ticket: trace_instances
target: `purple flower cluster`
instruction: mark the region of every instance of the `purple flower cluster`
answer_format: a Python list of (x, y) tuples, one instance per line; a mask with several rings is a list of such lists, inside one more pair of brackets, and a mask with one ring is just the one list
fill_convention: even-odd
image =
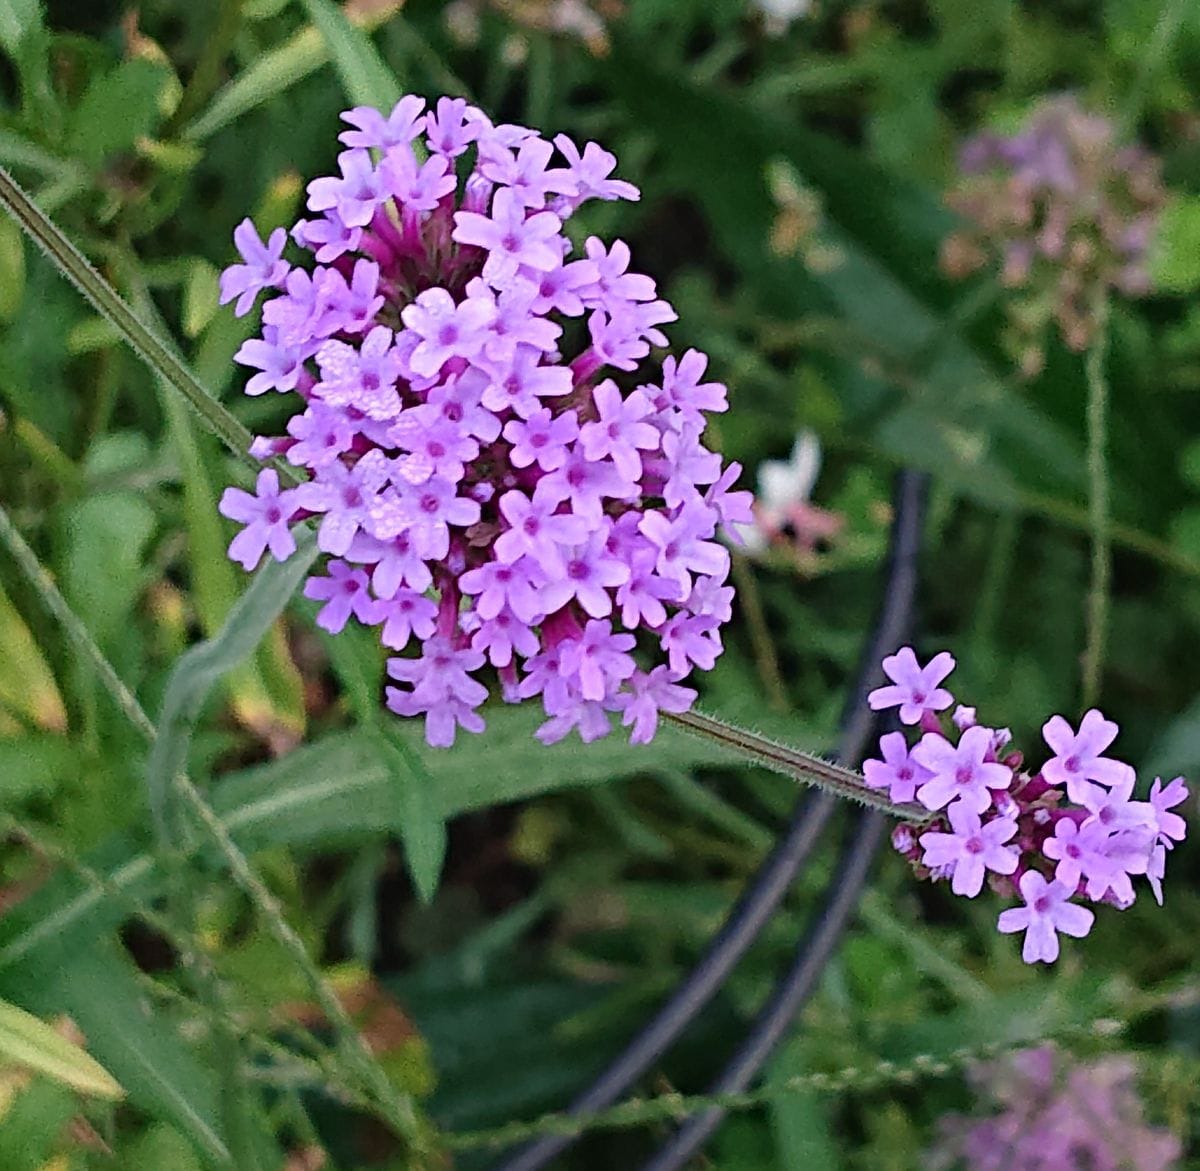
[[(317, 621), (333, 633), (351, 620), (380, 628), (382, 642), (397, 653), (415, 644), (417, 656), (390, 658), (387, 704), (397, 714), (424, 717), (429, 744), (449, 747), (459, 726), (479, 733), (488, 689), (478, 676), (490, 664), (509, 703), (540, 696), (549, 719), (537, 735), (548, 744), (576, 729), (586, 742), (605, 734), (616, 712), (638, 743), (654, 737), (659, 711), (683, 712), (697, 694), (681, 683), (694, 667), (709, 670), (722, 649), (720, 627), (730, 617), (729, 556), (717, 529), (751, 520), (750, 493), (731, 490), (741, 468), (723, 463), (702, 441), (707, 412), (726, 410), (726, 388), (705, 378), (707, 358), (695, 350), (663, 360), (656, 376), (638, 370), (676, 315), (648, 277), (631, 270), (628, 245), (591, 236), (576, 249), (565, 224), (588, 200), (637, 199), (637, 188), (611, 176), (617, 160), (593, 142), (581, 149), (563, 134), (550, 143), (525, 127), (495, 124), (464, 100), (404, 97), (388, 116), (366, 107), (346, 112), (338, 174), (308, 185), (310, 218), (293, 227), (291, 239), (315, 256), (315, 267), (292, 267), (283, 257), (288, 235), (279, 229), (263, 244), (248, 220), (234, 233), (243, 261), (223, 273), (220, 294), (243, 314), (267, 290), (261, 336), (246, 342), (236, 359), (254, 370), (246, 393), (291, 393), (297, 405), (284, 437), (256, 439), (252, 451), (260, 458), (282, 455), (311, 478), (282, 492), (274, 470), (260, 473), (256, 495), (230, 488), (220, 511), (245, 525), (229, 555), (251, 570), (267, 548), (278, 559), (292, 552), (291, 526), (315, 517), (327, 573), (308, 579), (305, 594), (324, 603)], [(647, 671), (633, 657), (639, 636), (668, 660)]]
[(927, 1165), (935, 1170), (961, 1166), (973, 1171), (1071, 1171), (1164, 1171), (1175, 1166), (1183, 1154), (1180, 1140), (1167, 1129), (1149, 1126), (1135, 1087), (1135, 1064), (1125, 1056), (1111, 1056), (1083, 1063), (1073, 1062), (1049, 1045), (1018, 1052), (972, 1070), (971, 1082), (989, 1112), (981, 1116), (952, 1115), (942, 1120), (940, 1141), (929, 1154)]
[(945, 241), (942, 265), (951, 276), (964, 277), (997, 256), (1003, 284), (1016, 292), (1009, 304), (1010, 331), (1007, 340), (1027, 377), (1038, 373), (1043, 363), (1043, 335), (1054, 322), (1067, 346), (1080, 352), (1089, 346), (1095, 331), (1097, 304), (1112, 291), (1135, 297), (1149, 292), (1148, 256), (1164, 197), (1157, 160), (1140, 146), (1120, 146), (1115, 125), (1104, 117), (1084, 111), (1072, 96), (1051, 99), (1037, 108), (1021, 132), (1008, 136), (987, 132), (968, 138), (960, 152), (961, 181), (948, 197), (948, 204), (969, 223)]
[(921, 739), (910, 747), (903, 732), (888, 732), (880, 741), (881, 758), (864, 762), (866, 784), (887, 791), (895, 803), (917, 802), (936, 817), (919, 825), (902, 824), (893, 832), (893, 843), (923, 877), (950, 881), (953, 893), (974, 898), (987, 880), (1000, 894), (1019, 895), (1023, 903), (1002, 912), (997, 926), (1002, 933), (1025, 931), (1023, 957), (1026, 962), (1053, 962), (1059, 955), (1058, 932), (1080, 938), (1089, 932), (1095, 916), (1080, 900), (1126, 909), (1136, 900), (1132, 877), (1145, 876), (1160, 906), (1166, 855), (1186, 834), (1184, 818), (1171, 811), (1189, 796), (1182, 777), (1164, 785), (1156, 778), (1145, 801), (1132, 799), (1136, 778), (1133, 767), (1105, 755), (1119, 728), (1096, 710), (1087, 711), (1077, 729), (1057, 714), (1044, 725), (1043, 736), (1053, 755), (1034, 774), (1023, 768), (1023, 754), (1010, 748), (1010, 731), (979, 726), (974, 708), (956, 707), (949, 722), (942, 718), (955, 702), (943, 685), (956, 663), (943, 651), (923, 667), (907, 646), (882, 662), (890, 684), (873, 691), (868, 700), (875, 711), (898, 707), (901, 723), (918, 727)]

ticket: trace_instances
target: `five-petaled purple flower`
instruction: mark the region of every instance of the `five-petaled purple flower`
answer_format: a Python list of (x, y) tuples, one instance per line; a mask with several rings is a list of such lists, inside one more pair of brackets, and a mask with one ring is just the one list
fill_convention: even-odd
[(1082, 803), (1093, 786), (1087, 782), (1095, 781), (1108, 786), (1116, 785), (1129, 778), (1131, 771), (1130, 766), (1101, 755), (1116, 738), (1118, 725), (1104, 718), (1099, 711), (1093, 709), (1085, 713), (1076, 733), (1062, 716), (1055, 715), (1043, 726), (1043, 737), (1056, 755), (1042, 767), (1042, 776), (1052, 784), (1064, 785), (1071, 800)]
[(1086, 937), (1094, 922), (1094, 912), (1069, 901), (1074, 889), (1056, 880), (1048, 882), (1043, 875), (1035, 871), (1028, 871), (1020, 878), (1019, 889), (1026, 905), (1007, 909), (999, 915), (998, 928), (1004, 934), (1025, 931), (1022, 955), (1026, 963), (1054, 962), (1059, 954), (1058, 932), (1077, 938)]
[(947, 652), (939, 652), (926, 666), (921, 667), (912, 648), (903, 646), (897, 653), (884, 659), (882, 664), (883, 670), (892, 683), (873, 690), (867, 698), (873, 711), (899, 706), (901, 721), (906, 724), (917, 724), (925, 713), (936, 713), (949, 707), (954, 701), (950, 692), (940, 687), (941, 682), (954, 670), (956, 660)]
[(992, 730), (976, 725), (963, 732), (957, 745), (953, 745), (938, 732), (928, 732), (913, 750), (913, 757), (931, 776), (917, 789), (916, 798), (929, 810), (940, 810), (951, 802), (963, 802), (976, 813), (984, 813), (993, 802), (991, 790), (1007, 790), (1013, 779), (1012, 769), (988, 758), (992, 747)]
[(924, 851), (923, 863), (932, 869), (948, 870), (952, 873), (951, 886), (953, 893), (974, 898), (982, 889), (986, 870), (990, 870), (1003, 875), (1011, 875), (1017, 868), (1020, 854), (1015, 847), (1006, 845), (1017, 833), (1017, 821), (1010, 817), (997, 817), (984, 825), (978, 813), (972, 810), (963, 801), (955, 801), (948, 810), (951, 832), (929, 831), (918, 839)]

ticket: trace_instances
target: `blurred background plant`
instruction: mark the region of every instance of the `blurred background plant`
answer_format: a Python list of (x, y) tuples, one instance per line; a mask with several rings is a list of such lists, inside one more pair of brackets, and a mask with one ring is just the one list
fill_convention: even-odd
[[(1078, 717), (1089, 583), (1086, 320), (1038, 332), (1039, 362), (1014, 361), (1006, 284), (986, 265), (950, 281), (938, 261), (977, 219), (954, 214), (963, 144), (1052, 121), (1063, 135), (1105, 126), (1103, 176), (1120, 187), (1121, 217), (1158, 211), (1158, 231), (1137, 240), (1138, 282), (1107, 269), (1108, 444), (1111, 621), (1097, 685), (1144, 779), (1200, 769), (1200, 44), (1200, 14), (1181, 0), (827, 0), (807, 6), (737, 0), (220, 1), (0, 0), (0, 158), (130, 302), (171, 332), (203, 382), (254, 432), (279, 430), (278, 403), (243, 398), (232, 358), (252, 325), (215, 305), (233, 228), (249, 209), (263, 232), (295, 218), (306, 180), (333, 169), (338, 110), (410, 91), (469, 95), (497, 117), (604, 142), (644, 194), (636, 208), (589, 207), (588, 230), (623, 236), (681, 313), (672, 340), (705, 348), (731, 394), (719, 441), (762, 492), (801, 434), (819, 437), (821, 474), (791, 499), (841, 523), (799, 558), (779, 544), (737, 563), (742, 603), (702, 705), (814, 749), (827, 748), (876, 598), (895, 468), (933, 473), (921, 603), (928, 645), (951, 648), (982, 719), (1031, 739), (1048, 710)], [(545, 750), (530, 740), (534, 713), (496, 712), (488, 738), (434, 758), (376, 713), (380, 664), (367, 647), (322, 636), (304, 599), (249, 615), (266, 637), (205, 694), (180, 653), (223, 630), (244, 584), (223, 554), (231, 532), (215, 508), (234, 461), (5, 218), (0, 224), (0, 504), (106, 657), (151, 716), (175, 712), (163, 738), (196, 787), (168, 789), (191, 860), (159, 856), (147, 810), (145, 733), (57, 621), (5, 542), (0, 568), (0, 997), (48, 1022), (70, 1018), (70, 1034), (122, 1088), (119, 1100), (28, 1066), (28, 1050), (2, 1045), (2, 1168), (435, 1166), (442, 1132), (457, 1131), (455, 1166), (487, 1167), (497, 1138), (475, 1132), (560, 1107), (636, 1029), (690, 965), (791, 812), (794, 786), (669, 733), (641, 753), (613, 742)], [(887, 858), (817, 996), (774, 1060), (765, 1090), (741, 1102), (708, 1151), (718, 1168), (918, 1167), (944, 1113), (974, 1113), (970, 1059), (1056, 1037), (1088, 1061), (1118, 1047), (1137, 1067), (1147, 1118), (1193, 1152), (1200, 1050), (1197, 860), (1187, 844), (1176, 853), (1167, 907), (1111, 915), (1053, 973), (1031, 972), (993, 928), (994, 908), (914, 883)], [(676, 1122), (672, 1092), (703, 1089), (784, 966), (833, 865), (833, 849), (819, 855), (711, 1008), (638, 1092), (657, 1102), (595, 1128), (561, 1167), (637, 1166)], [(1161, 186), (1130, 187), (1141, 173), (1115, 161), (1127, 143), (1161, 160)]]

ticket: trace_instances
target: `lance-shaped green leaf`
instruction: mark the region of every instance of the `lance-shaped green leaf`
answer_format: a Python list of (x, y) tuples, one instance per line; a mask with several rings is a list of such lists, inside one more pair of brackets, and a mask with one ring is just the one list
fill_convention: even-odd
[(5, 1001), (0, 1001), (0, 1063), (13, 1063), (35, 1073), (43, 1075), (85, 1094), (112, 1099), (121, 1098), (124, 1092), (119, 1083), (93, 1058), (81, 1048), (60, 1034), (50, 1025), (22, 1009)]
[(344, 11), (328, 0), (304, 0), (305, 7), (328, 47), (346, 95), (354, 104), (372, 106), (389, 112), (400, 98), (400, 89), (394, 76), (382, 59), (366, 32), (351, 23)]
[[(324, 66), (330, 60), (330, 45), (317, 28), (308, 26), (277, 47), (262, 54), (245, 70), (221, 89), (206, 110), (185, 128), (184, 137), (192, 141), (206, 139), (250, 111), (280, 95)], [(394, 10), (386, 6), (358, 12), (347, 18), (364, 35), (380, 25), (393, 14)]]
[[(345, 846), (394, 830), (397, 806), (393, 763), (383, 757), (373, 734), (358, 730), (326, 737), (269, 764), (223, 778), (212, 791), (212, 805), (240, 849), (248, 853), (275, 846), (314, 847)], [(734, 753), (665, 727), (650, 745), (632, 746), (616, 735), (588, 745), (565, 742), (546, 748), (532, 734), (545, 717), (535, 704), (484, 710), (489, 726), (485, 737), (465, 737), (453, 751), (425, 754), (434, 811), (444, 821), (466, 812), (575, 787), (604, 784), (619, 778), (665, 770), (735, 763)], [(10, 980), (36, 980), (40, 972), (58, 970), (73, 951), (91, 939), (116, 929), (127, 916), (122, 900), (153, 897), (165, 880), (158, 858), (130, 835), (119, 835), (89, 855), (87, 862), (106, 879), (107, 890), (83, 883), (75, 874), (59, 873), (0, 918), (0, 991), (8, 990)], [(421, 732), (419, 721), (403, 721), (393, 731), (414, 749)], [(216, 852), (206, 847), (204, 857), (216, 859)]]
[(422, 747), (396, 731), (394, 719), (381, 711), (384, 653), (374, 631), (352, 624), (338, 634), (323, 637), (334, 670), (342, 684), (351, 711), (370, 737), (379, 760), (389, 773), (394, 799), (394, 814), (391, 827), (401, 837), (410, 874), (420, 898), (427, 903), (435, 895), (446, 851), (445, 820), (437, 799), (437, 782), (427, 765)]
[(258, 573), (229, 615), (217, 637), (197, 645), (180, 657), (169, 677), (158, 722), (158, 733), (147, 764), (147, 783), (151, 808), (160, 832), (165, 833), (168, 796), (174, 777), (185, 770), (192, 729), (204, 702), (215, 683), (249, 657), (281, 613), (318, 555), (314, 536), (306, 531), (300, 535), (296, 552), (284, 563), (269, 561)]

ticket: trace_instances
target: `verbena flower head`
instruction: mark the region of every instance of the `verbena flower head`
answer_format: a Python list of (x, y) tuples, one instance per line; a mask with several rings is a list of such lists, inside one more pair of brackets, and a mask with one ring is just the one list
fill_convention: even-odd
[(981, 1107), (973, 1116), (951, 1115), (941, 1121), (942, 1136), (924, 1164), (935, 1169), (963, 1167), (971, 1171), (1067, 1171), (1086, 1168), (1092, 1171), (1168, 1171), (1182, 1157), (1182, 1144), (1168, 1129), (1149, 1126), (1137, 1093), (1133, 1060), (1118, 1055), (1080, 1063), (1048, 1045), (1018, 1052), (975, 1068), (970, 1077)]
[[(315, 263), (292, 267), (279, 231), (264, 244), (248, 220), (234, 233), (243, 261), (223, 274), (222, 297), (244, 314), (265, 290), (261, 335), (245, 343), (236, 359), (253, 370), (247, 393), (286, 393), (295, 407), (284, 436), (257, 439), (251, 451), (261, 458), (280, 455), (309, 474), (305, 483), (282, 491), (273, 469), (260, 474), (257, 495), (230, 488), (221, 512), (246, 524), (229, 553), (249, 570), (267, 549), (279, 559), (294, 551), (290, 528), (312, 517), (328, 564), (304, 591), (324, 604), (317, 621), (334, 632), (350, 621), (377, 627), (387, 647), (413, 655), (390, 659), (387, 703), (398, 715), (424, 716), (430, 744), (451, 745), (460, 726), (478, 732), (490, 673), (508, 701), (540, 697), (549, 720), (538, 733), (548, 743), (576, 729), (586, 741), (606, 733), (616, 712), (639, 743), (653, 738), (659, 710), (684, 711), (696, 697), (682, 682), (696, 666), (708, 670), (722, 650), (720, 628), (730, 615), (729, 555), (717, 531), (746, 515), (746, 495), (732, 491), (735, 474), (701, 440), (707, 412), (726, 410), (725, 386), (705, 379), (707, 358), (695, 350), (654, 363), (650, 351), (667, 343), (661, 328), (677, 316), (649, 278), (631, 269), (629, 247), (592, 236), (573, 244), (564, 226), (588, 200), (636, 200), (637, 188), (612, 176), (617, 160), (593, 142), (581, 148), (562, 134), (552, 144), (525, 127), (495, 124), (464, 100), (404, 97), (388, 115), (364, 106), (347, 112), (337, 173), (308, 186), (310, 218), (295, 224), (290, 237)], [(640, 667), (635, 655), (658, 646), (667, 663)]]
[(1023, 130), (1009, 136), (986, 132), (967, 139), (960, 152), (961, 179), (947, 200), (970, 224), (949, 237), (943, 250), (943, 266), (951, 276), (965, 276), (994, 259), (1000, 266), (1000, 281), (1015, 292), (1009, 304), (1010, 330), (1008, 343), (1029, 377), (1041, 370), (1046, 331), (1054, 323), (1067, 346), (1080, 352), (1090, 345), (1096, 325), (1096, 304), (1111, 291), (1134, 297), (1149, 292), (1148, 255), (1164, 196), (1157, 160), (1142, 148), (1118, 143), (1116, 127), (1104, 117), (1086, 112), (1072, 96), (1048, 100), (1036, 109)]
[(920, 739), (910, 747), (903, 732), (889, 732), (880, 739), (881, 758), (864, 762), (864, 781), (901, 805), (915, 802), (936, 816), (898, 827), (892, 843), (923, 878), (949, 880), (954, 893), (975, 898), (987, 880), (992, 889), (1018, 901), (998, 916), (1001, 933), (1022, 933), (1025, 962), (1053, 962), (1059, 956), (1059, 934), (1082, 938), (1089, 932), (1096, 916), (1084, 903), (1106, 904), (1123, 911), (1136, 900), (1133, 878), (1146, 877), (1159, 904), (1167, 853), (1187, 834), (1184, 820), (1175, 810), (1189, 797), (1182, 777), (1165, 786), (1156, 778), (1146, 801), (1133, 799), (1136, 776), (1130, 765), (1104, 755), (1117, 736), (1118, 726), (1093, 709), (1074, 727), (1060, 715), (1053, 716), (1042, 729), (1051, 754), (1038, 771), (1025, 768), (1023, 754), (1010, 748), (1010, 732), (977, 724), (975, 709), (959, 705), (947, 719), (954, 697), (942, 686), (956, 664), (945, 651), (923, 666), (907, 646), (882, 664), (891, 683), (872, 692), (868, 699), (875, 710), (899, 707), (902, 722), (919, 725)]

